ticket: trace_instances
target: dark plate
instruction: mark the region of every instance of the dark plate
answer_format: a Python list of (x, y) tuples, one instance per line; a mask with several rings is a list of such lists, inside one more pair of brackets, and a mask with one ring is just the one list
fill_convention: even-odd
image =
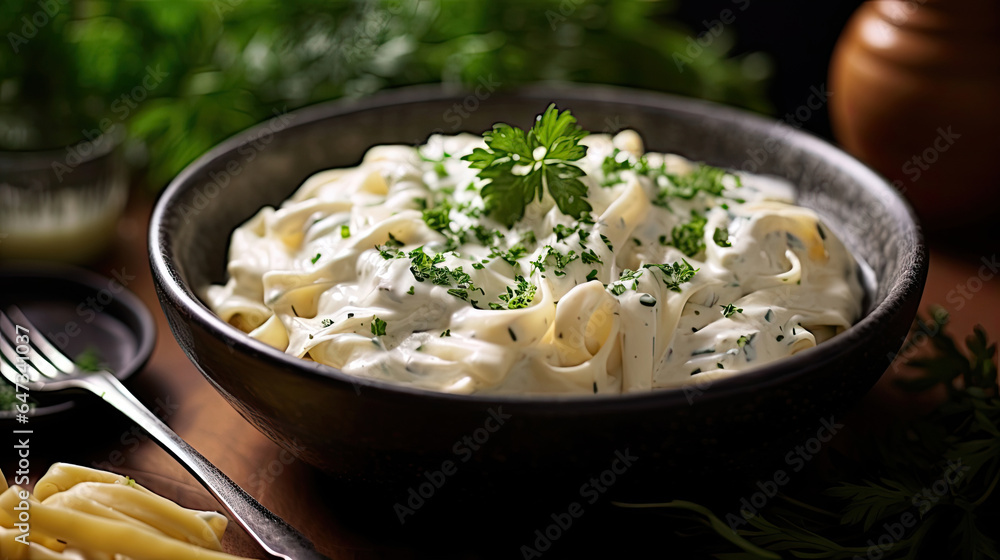
[[(638, 457), (611, 489), (618, 497), (644, 499), (676, 493), (694, 494), (778, 468), (794, 471), (787, 453), (817, 437), (840, 414), (855, 405), (885, 371), (905, 337), (916, 312), (927, 270), (926, 250), (909, 206), (883, 179), (855, 159), (822, 140), (772, 120), (716, 104), (645, 92), (594, 86), (546, 87), (476, 97), (426, 87), (383, 93), (363, 101), (327, 103), (278, 117), (223, 143), (183, 171), (162, 194), (151, 220), (150, 251), (154, 282), (174, 336), (203, 374), (244, 417), (280, 444), (375, 500), (387, 512), (451, 464), (459, 466), (430, 502), (444, 504), (444, 495), (469, 501), (507, 500), (559, 487), (578, 500), (588, 479), (620, 464), (618, 452)], [(870, 266), (875, 282), (863, 320), (837, 338), (797, 355), (711, 384), (628, 395), (586, 398), (446, 395), (350, 377), (332, 368), (294, 358), (250, 338), (215, 316), (194, 294), (206, 284), (224, 281), (229, 233), (263, 206), (280, 204), (308, 176), (321, 169), (356, 164), (372, 144), (422, 142), (431, 132), (483, 131), (499, 120), (524, 127), (552, 101), (572, 111), (586, 129), (610, 132), (627, 126), (639, 130), (649, 150), (673, 152), (711, 164), (785, 177), (798, 187), (798, 202), (823, 214), (843, 241)], [(503, 426), (493, 433), (491, 417), (505, 414)]]
[[(13, 305), (18, 306), (40, 333), (72, 360), (89, 349), (94, 349), (118, 379), (123, 380), (141, 368), (149, 358), (155, 342), (155, 324), (150, 313), (140, 300), (117, 280), (74, 267), (5, 263), (0, 272), (0, 310)], [(32, 418), (46, 417), (73, 409), (86, 401), (67, 393), (48, 393), (37, 391), (30, 394), (37, 404), (31, 414)], [(11, 422), (14, 412), (0, 410), (0, 422)], [(8, 383), (5, 378), (0, 383)]]

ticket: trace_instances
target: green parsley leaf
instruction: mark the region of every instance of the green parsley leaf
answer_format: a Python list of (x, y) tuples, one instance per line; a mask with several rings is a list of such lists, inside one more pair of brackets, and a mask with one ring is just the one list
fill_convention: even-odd
[(592, 249), (588, 249), (588, 250), (581, 253), (581, 259), (584, 264), (592, 264), (596, 263), (599, 264), (603, 264), (603, 262), (596, 253)]
[(523, 217), (526, 206), (536, 197), (541, 200), (546, 189), (563, 213), (578, 219), (592, 208), (586, 200), (587, 187), (578, 179), (585, 174), (579, 167), (570, 163), (584, 157), (588, 148), (578, 143), (588, 133), (581, 129), (569, 111), (559, 111), (554, 104), (548, 107), (528, 132), (499, 122), (483, 136), (489, 149), (478, 148), (462, 159), (469, 162), (470, 168), (479, 169), (479, 177), (488, 181), (481, 191), (487, 213), (509, 228)]
[(729, 239), (729, 234), (728, 230), (717, 227), (713, 235), (713, 240), (717, 246), (724, 247), (731, 247), (732, 245)]
[[(537, 286), (527, 281), (523, 276), (516, 276), (517, 285), (513, 288), (508, 286), (506, 294), (500, 294), (499, 299), (506, 304), (506, 309), (510, 310), (524, 308), (528, 307), (533, 300), (537, 290)], [(501, 304), (490, 303), (490, 309), (505, 309)]]
[(324, 328), (330, 327), (334, 324), (332, 320), (328, 318), (326, 318), (321, 321), (321, 326)]
[(401, 247), (405, 244), (399, 240), (390, 232), (388, 235), (388, 239), (385, 244), (385, 246), (390, 247)]
[(663, 274), (663, 280), (668, 289), (677, 292), (681, 292), (680, 284), (690, 281), (700, 269), (695, 269), (683, 258), (682, 263), (662, 264), (644, 264), (643, 268), (648, 269), (655, 268), (660, 270)]
[(704, 239), (704, 230), (707, 220), (704, 216), (693, 210), (691, 212), (692, 220), (685, 224), (676, 225), (671, 231), (672, 245), (680, 250), (687, 256), (693, 257), (705, 248)]
[(451, 205), (446, 201), (440, 205), (423, 211), (422, 216), (425, 223), (433, 230), (443, 233), (451, 233), (450, 227), (451, 221), (450, 217)]
[(736, 313), (743, 313), (743, 309), (735, 307), (732, 303), (730, 303), (723, 306), (719, 306), (723, 309), (722, 314), (727, 318), (732, 317)]
[(340, 233), (342, 238), (349, 238), (351, 235), (350, 229), (348, 225), (347, 224), (343, 224), (340, 229)]
[(673, 188), (670, 195), (689, 200), (701, 192), (716, 196), (721, 196), (725, 189), (722, 180), (728, 173), (723, 169), (707, 165), (701, 164), (689, 173), (682, 175), (669, 175)]
[(311, 263), (314, 264), (321, 258), (321, 253), (317, 253), (314, 257), (311, 258)]
[(383, 320), (374, 315), (372, 320), (371, 327), (371, 331), (374, 336), (382, 336), (386, 335), (386, 329), (387, 323)]

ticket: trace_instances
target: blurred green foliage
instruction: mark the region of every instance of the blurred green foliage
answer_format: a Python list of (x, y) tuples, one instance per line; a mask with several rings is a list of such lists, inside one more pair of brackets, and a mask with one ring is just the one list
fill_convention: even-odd
[[(127, 128), (129, 153), (142, 171), (141, 182), (159, 189), (185, 165), (219, 141), (271, 115), (273, 110), (290, 109), (327, 99), (363, 96), (387, 87), (436, 82), (473, 86), (486, 76), (506, 87), (528, 82), (556, 80), (615, 84), (695, 96), (767, 112), (764, 92), (769, 67), (762, 54), (730, 59), (726, 53), (731, 42), (724, 33), (692, 58), (688, 49), (701, 30), (686, 29), (671, 19), (673, 3), (635, 0), (529, 0), (504, 2), (487, 0), (200, 0), (2, 0), (0, 19), (7, 43), (0, 48), (0, 149), (32, 149), (70, 144), (110, 125)], [(686, 56), (678, 66), (674, 55)]]

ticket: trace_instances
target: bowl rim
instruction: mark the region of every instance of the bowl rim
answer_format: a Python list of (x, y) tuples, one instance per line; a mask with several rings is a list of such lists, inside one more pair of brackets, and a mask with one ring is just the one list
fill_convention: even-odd
[[(843, 170), (879, 198), (890, 216), (902, 219), (906, 228), (898, 233), (913, 243), (908, 253), (896, 257), (910, 266), (901, 270), (897, 282), (888, 288), (887, 296), (861, 319), (837, 337), (798, 354), (708, 382), (711, 388), (690, 399), (689, 388), (708, 385), (690, 384), (638, 393), (585, 395), (453, 394), (350, 375), (328, 365), (302, 360), (241, 333), (210, 310), (183, 280), (168, 253), (172, 242), (168, 225), (171, 201), (191, 186), (203, 167), (231, 153), (262, 133), (269, 126), (267, 120), (226, 139), (183, 169), (161, 193), (152, 212), (149, 228), (150, 263), (161, 304), (181, 310), (214, 337), (240, 352), (303, 376), (316, 376), (354, 387), (359, 395), (363, 389), (399, 399), (434, 398), (451, 403), (470, 405), (502, 405), (543, 414), (561, 415), (567, 413), (645, 409), (680, 405), (695, 406), (786, 383), (850, 352), (859, 340), (878, 335), (884, 323), (911, 298), (919, 298), (927, 275), (928, 261), (927, 247), (915, 214), (907, 202), (883, 177), (849, 154), (820, 138), (776, 120), (709, 101), (656, 92), (614, 86), (573, 83), (528, 85), (493, 94), (508, 98), (555, 100), (571, 110), (573, 100), (624, 104), (718, 121), (739, 122), (742, 129), (767, 137), (777, 128), (785, 128), (777, 142), (818, 156)], [(471, 92), (435, 84), (390, 89), (362, 99), (326, 101), (294, 110), (298, 118), (287, 129), (347, 114), (432, 101), (461, 100)], [(203, 371), (213, 385), (218, 383)]]

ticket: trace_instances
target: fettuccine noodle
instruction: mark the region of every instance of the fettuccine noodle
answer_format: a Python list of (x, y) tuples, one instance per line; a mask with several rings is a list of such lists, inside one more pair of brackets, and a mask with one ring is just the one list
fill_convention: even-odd
[[(480, 190), (484, 182), (462, 157), (485, 143), (475, 135), (432, 136), (424, 146), (373, 146), (357, 168), (327, 170), (313, 175), (279, 208), (266, 207), (232, 233), (226, 284), (206, 287), (201, 296), (217, 314), (252, 337), (293, 355), (330, 365), (350, 374), (451, 393), (598, 394), (646, 391), (733, 373), (806, 350), (848, 328), (860, 317), (863, 293), (858, 264), (837, 236), (813, 211), (793, 204), (793, 189), (782, 181), (746, 174), (729, 174), (673, 155), (645, 152), (639, 135), (629, 130), (615, 136), (593, 135), (582, 139), (589, 151), (580, 162), (592, 218), (577, 220), (562, 213), (548, 194), (527, 206), (525, 217), (508, 229), (485, 215)], [(694, 276), (671, 286), (669, 272), (652, 265), (691, 266)], [(682, 190), (699, 181), (716, 181), (719, 189)]]
[(153, 493), (124, 476), (71, 464), (55, 463), (36, 483), (33, 494), (17, 485), (7, 488), (1, 472), (0, 479), (4, 491), (0, 495), (0, 557), (10, 560), (174, 560), (180, 558), (195, 560), (240, 560), (222, 551), (221, 539), (228, 523), (227, 518), (217, 512), (186, 509)]

